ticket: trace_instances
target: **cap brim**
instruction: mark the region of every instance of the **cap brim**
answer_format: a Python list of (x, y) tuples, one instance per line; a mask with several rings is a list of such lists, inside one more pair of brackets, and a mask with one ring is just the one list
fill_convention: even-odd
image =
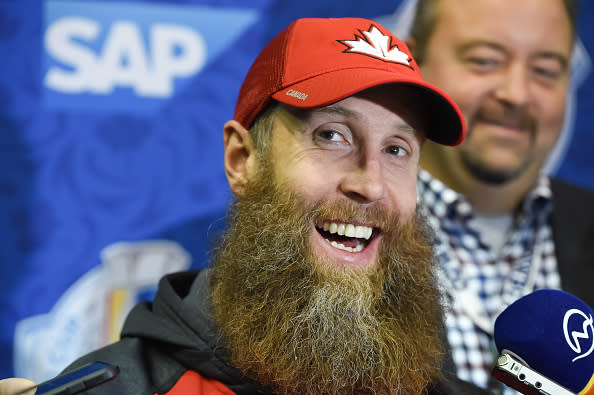
[(419, 96), (422, 107), (417, 110), (422, 113), (426, 131), (427, 138), (441, 144), (453, 146), (461, 143), (464, 139), (466, 132), (464, 119), (458, 107), (451, 98), (438, 88), (417, 78), (413, 79), (409, 75), (405, 76), (384, 69), (360, 68), (351, 68), (332, 71), (290, 85), (272, 95), (273, 99), (291, 106), (301, 108), (313, 108), (329, 105), (369, 88), (380, 85), (393, 83), (406, 85), (419, 88)]

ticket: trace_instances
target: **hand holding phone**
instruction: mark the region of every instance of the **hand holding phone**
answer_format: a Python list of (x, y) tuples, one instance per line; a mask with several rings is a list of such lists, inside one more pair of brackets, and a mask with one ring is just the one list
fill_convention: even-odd
[(102, 362), (94, 362), (82, 366), (74, 371), (62, 374), (42, 383), (19, 392), (13, 395), (70, 395), (79, 393), (115, 378), (119, 372), (119, 367)]
[(36, 384), (32, 381), (27, 379), (21, 378), (8, 378), (0, 380), (0, 395), (12, 395), (22, 390), (22, 389), (29, 388)]

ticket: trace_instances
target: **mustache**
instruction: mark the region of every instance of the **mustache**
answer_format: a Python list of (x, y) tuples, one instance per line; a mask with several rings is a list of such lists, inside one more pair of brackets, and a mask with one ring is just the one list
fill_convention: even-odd
[(343, 222), (359, 224), (381, 229), (383, 231), (389, 231), (400, 225), (400, 215), (397, 213), (389, 213), (387, 209), (382, 205), (376, 204), (369, 206), (362, 206), (354, 202), (344, 199), (338, 199), (340, 200), (319, 202), (304, 210), (311, 213), (311, 222), (315, 225), (321, 224), (323, 221), (332, 220)]
[(516, 106), (507, 106), (498, 104), (496, 105), (486, 105), (478, 109), (478, 110), (474, 118), (475, 123), (478, 120), (496, 124), (506, 127), (533, 132), (536, 128), (537, 122), (536, 118), (529, 113), (525, 108)]

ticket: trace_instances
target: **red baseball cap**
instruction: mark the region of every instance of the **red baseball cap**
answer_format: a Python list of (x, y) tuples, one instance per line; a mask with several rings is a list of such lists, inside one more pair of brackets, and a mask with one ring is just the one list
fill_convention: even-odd
[[(454, 101), (439, 89), (423, 80), (418, 67), (405, 44), (377, 22), (360, 18), (303, 18), (293, 22), (272, 40), (257, 57), (247, 74), (240, 90), (235, 110), (234, 118), (246, 128), (250, 127), (257, 116), (272, 99), (290, 106), (301, 108), (311, 108), (327, 106), (368, 88), (389, 83), (406, 84), (418, 88), (422, 106), (419, 110), (426, 112), (421, 115), (427, 126), (427, 137), (435, 142), (447, 145), (456, 145), (462, 142), (466, 133), (464, 118)], [(408, 100), (401, 95), (395, 100)]]

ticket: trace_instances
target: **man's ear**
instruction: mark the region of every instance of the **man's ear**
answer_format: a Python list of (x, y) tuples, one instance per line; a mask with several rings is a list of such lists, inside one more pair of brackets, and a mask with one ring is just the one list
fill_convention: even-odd
[(240, 194), (247, 181), (250, 170), (253, 165), (255, 155), (252, 141), (247, 129), (243, 127), (240, 123), (234, 120), (230, 120), (224, 126), (224, 164), (226, 174), (230, 188), (236, 196), (242, 195)]

